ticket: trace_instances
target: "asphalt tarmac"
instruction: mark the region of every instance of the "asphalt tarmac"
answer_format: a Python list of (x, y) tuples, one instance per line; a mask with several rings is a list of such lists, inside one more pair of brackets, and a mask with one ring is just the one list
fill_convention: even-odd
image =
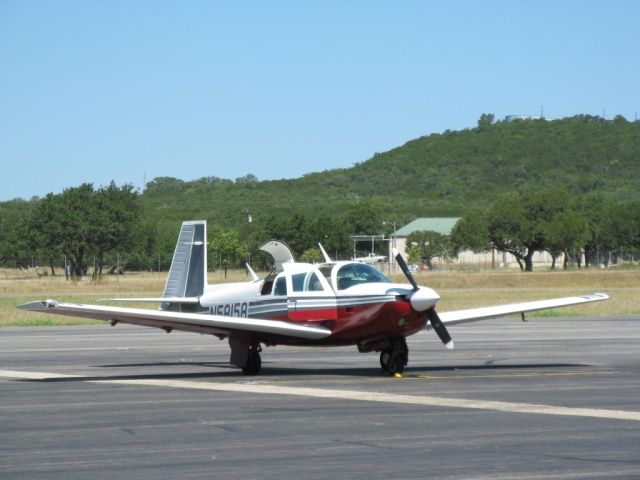
[(640, 479), (640, 318), (544, 318), (522, 323), (518, 317), (449, 328), (457, 347), (451, 352), (444, 349), (433, 332), (424, 332), (409, 338), (410, 360), (404, 379), (382, 375), (377, 354), (359, 354), (356, 348), (264, 348), (262, 375), (247, 378), (228, 365), (228, 344), (209, 336), (124, 326), (0, 329), (0, 479), (192, 479), (360, 478), (375, 479)]

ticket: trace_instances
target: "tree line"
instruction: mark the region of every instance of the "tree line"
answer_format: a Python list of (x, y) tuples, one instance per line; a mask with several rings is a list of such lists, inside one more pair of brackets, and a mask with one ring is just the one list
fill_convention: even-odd
[[(501, 195), (489, 206), (470, 209), (461, 218), (448, 236), (433, 232), (414, 232), (407, 238), (407, 253), (411, 262), (429, 264), (433, 257), (452, 258), (464, 249), (482, 253), (493, 249), (513, 255), (523, 271), (532, 271), (534, 252), (549, 252), (554, 260), (562, 255), (565, 269), (570, 262), (587, 267), (599, 257), (605, 265), (625, 254), (638, 256), (640, 252), (640, 201), (614, 202), (597, 193), (574, 195), (559, 187), (526, 192), (510, 191)], [(168, 268), (181, 222), (169, 226), (146, 219), (142, 212), (140, 196), (131, 185), (118, 186), (113, 183), (96, 189), (89, 183), (30, 202), (17, 203), (12, 210), (4, 210), (0, 224), (0, 262), (10, 266), (28, 265), (33, 256), (45, 263), (53, 276), (61, 266), (68, 277), (79, 278), (91, 271), (93, 276), (100, 276), (107, 265), (112, 273), (117, 269), (156, 269), (160, 258), (161, 268)], [(272, 216), (256, 224), (249, 214), (238, 227), (232, 228), (210, 222), (208, 236), (209, 269), (239, 268), (249, 261), (255, 268), (268, 268), (270, 259), (258, 249), (266, 240), (277, 239), (288, 244), (298, 259), (311, 262), (322, 260), (318, 242), (336, 259), (347, 259), (353, 255), (354, 245), (352, 235), (383, 235), (389, 238), (393, 233), (392, 223), (385, 220), (384, 210), (363, 202), (332, 215), (311, 215), (296, 213), (290, 216)], [(370, 251), (370, 242), (359, 247), (360, 252)]]
[[(57, 275), (62, 267), (68, 278), (80, 278), (89, 272), (97, 278), (107, 266), (111, 272), (124, 269), (167, 269), (170, 263), (181, 221), (158, 221), (145, 215), (140, 196), (131, 185), (118, 186), (113, 182), (105, 187), (95, 188), (90, 183), (68, 188), (59, 194), (49, 194), (40, 200), (7, 202), (0, 211), (0, 265), (12, 267), (29, 266), (37, 259), (40, 267), (46, 265), (50, 275)], [(385, 227), (387, 235), (391, 233), (391, 227), (382, 225), (382, 211), (363, 202), (332, 216), (324, 215), (314, 216), (296, 213), (290, 216), (272, 215), (256, 223), (245, 211), (236, 227), (228, 227), (207, 218), (208, 222), (208, 258), (210, 270), (236, 268), (249, 261), (257, 268), (269, 268), (270, 257), (259, 250), (259, 246), (269, 240), (277, 239), (288, 244), (297, 257), (309, 261), (318, 261), (322, 259), (317, 243), (321, 242), (328, 251), (337, 258), (349, 258), (353, 251), (352, 234), (372, 232), (379, 233)]]
[(471, 250), (478, 253), (495, 250), (513, 255), (523, 271), (533, 271), (533, 257), (536, 252), (548, 252), (554, 261), (551, 268), (555, 268), (556, 259), (563, 256), (563, 269), (572, 261), (579, 269), (598, 260), (605, 265), (616, 261), (625, 254), (637, 257), (640, 252), (640, 201), (617, 203), (607, 201), (601, 194), (590, 194), (579, 196), (570, 195), (566, 190), (556, 188), (533, 191), (525, 193), (516, 191), (507, 192), (498, 197), (488, 208), (472, 208), (456, 223), (449, 237), (433, 232), (415, 232), (407, 238), (408, 252), (413, 261), (423, 261), (429, 265), (432, 257), (449, 258), (464, 250)]

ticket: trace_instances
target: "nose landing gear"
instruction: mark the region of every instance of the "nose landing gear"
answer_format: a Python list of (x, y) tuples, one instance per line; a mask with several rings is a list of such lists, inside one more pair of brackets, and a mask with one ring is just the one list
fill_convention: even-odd
[(380, 363), (383, 370), (391, 376), (403, 373), (408, 361), (408, 346), (404, 337), (389, 338), (390, 346), (382, 350), (380, 354)]

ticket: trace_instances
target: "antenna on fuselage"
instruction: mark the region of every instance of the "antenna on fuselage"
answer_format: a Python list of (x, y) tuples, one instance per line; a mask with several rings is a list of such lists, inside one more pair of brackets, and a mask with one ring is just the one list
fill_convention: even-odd
[(329, 256), (322, 245), (319, 242), (318, 244), (320, 249), (324, 257), (326, 263), (333, 263), (332, 259)]
[(249, 264), (250, 263), (245, 263), (247, 269), (249, 273), (252, 277), (253, 281), (255, 281), (259, 280), (259, 278), (257, 274), (254, 271)]

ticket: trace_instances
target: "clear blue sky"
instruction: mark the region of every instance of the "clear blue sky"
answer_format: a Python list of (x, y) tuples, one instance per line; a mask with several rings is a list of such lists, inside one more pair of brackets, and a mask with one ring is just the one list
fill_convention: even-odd
[(296, 178), (306, 173), (353, 165), (419, 136), (435, 132), (473, 127), (483, 111), (501, 118), (509, 114), (539, 114), (542, 106), (546, 116), (556, 118), (582, 113), (611, 117), (619, 113), (632, 121), (640, 108), (640, 2), (635, 0), (581, 1), (326, 1), (251, 1), (1, 0), (0, 11), (0, 200), (37, 197), (85, 182), (104, 186), (112, 180), (141, 187), (145, 177), (172, 176), (187, 180), (209, 175), (232, 179), (251, 173), (261, 179)]

